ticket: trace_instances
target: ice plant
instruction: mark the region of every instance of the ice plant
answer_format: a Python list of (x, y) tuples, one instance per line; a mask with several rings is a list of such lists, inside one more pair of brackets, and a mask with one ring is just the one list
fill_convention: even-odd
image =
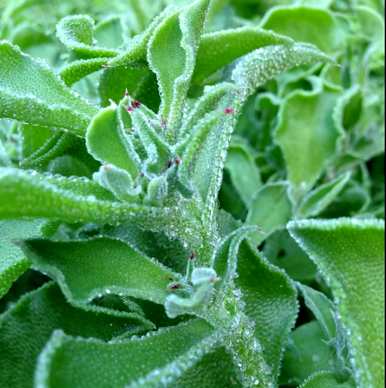
[[(253, 1), (171, 1), (89, 2), (86, 8), (81, 1), (69, 0), (48, 6), (45, 2), (24, 0), (2, 6), (0, 36), (0, 313), (0, 387), (286, 387), (377, 388), (383, 386), (383, 317), (384, 245), (382, 215), (384, 199), (378, 185), (383, 151), (379, 143), (383, 115), (380, 98), (373, 97), (382, 87), (382, 46), (375, 38), (384, 25), (378, 9), (363, 4), (354, 11), (340, 2), (324, 2), (318, 7), (303, 5), (268, 7)], [(34, 25), (34, 16), (47, 12), (48, 18)], [(252, 12), (260, 17), (253, 21), (246, 19)]]

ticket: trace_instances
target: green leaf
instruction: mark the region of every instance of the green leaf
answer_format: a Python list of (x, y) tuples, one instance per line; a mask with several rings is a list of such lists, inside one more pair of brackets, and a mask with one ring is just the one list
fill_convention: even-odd
[(147, 230), (164, 233), (171, 238), (179, 238), (186, 244), (190, 244), (193, 249), (202, 245), (201, 226), (191, 217), (182, 217), (181, 214), (195, 210), (181, 207), (152, 207), (134, 203), (125, 203), (114, 200), (113, 195), (94, 182), (87, 179), (77, 178), (68, 178), (39, 174), (35, 172), (28, 172), (12, 168), (0, 168), (0, 218), (35, 217), (59, 220), (70, 223), (86, 222), (116, 225), (126, 221), (137, 223), (137, 226)]
[(220, 290), (218, 297), (222, 298), (226, 295), (233, 283), (234, 279), (237, 275), (237, 271), (238, 253), (242, 242), (248, 234), (256, 229), (252, 227), (242, 227), (233, 231), (223, 239), (219, 243), (214, 254), (212, 261), (214, 265), (214, 268), (220, 280), (217, 286)]
[(335, 310), (332, 300), (331, 302), (324, 294), (304, 285), (298, 284), (298, 288), (299, 288), (303, 296), (306, 306), (311, 310), (318, 322), (323, 332), (324, 336), (327, 340), (335, 339), (337, 334)]
[[(76, 144), (79, 138), (67, 132), (57, 131), (50, 131), (50, 135), (48, 135), (45, 142), (32, 153), (20, 161), (20, 166), (24, 168), (32, 168), (41, 169), (47, 165), (53, 158), (60, 156)], [(28, 133), (28, 138), (35, 137), (35, 132), (43, 132), (44, 127), (39, 127), (32, 125), (23, 125), (23, 149), (26, 138), (27, 131)], [(38, 144), (34, 145), (38, 147)]]
[(57, 37), (67, 48), (74, 52), (79, 56), (83, 58), (106, 57), (113, 57), (117, 55), (117, 51), (113, 50), (94, 46), (94, 27), (95, 29), (94, 21), (90, 16), (84, 15), (73, 15), (64, 17), (57, 25)]
[(241, 144), (236, 144), (230, 146), (226, 163), (225, 168), (229, 171), (232, 182), (236, 190), (238, 191), (246, 206), (250, 205), (254, 196), (254, 195), (261, 185), (261, 181), (260, 174), (252, 154), (249, 149)]
[(327, 388), (325, 387), (334, 388), (353, 388), (355, 387), (354, 383), (350, 381), (344, 382), (339, 382), (336, 378), (333, 373), (325, 371), (316, 373), (312, 376), (303, 384), (302, 384), (300, 388)]
[(62, 68), (60, 72), (60, 76), (64, 82), (67, 86), (71, 86), (85, 77), (93, 73), (101, 70), (107, 63), (108, 59), (104, 58), (93, 58), (91, 59), (82, 59), (74, 61)]
[(45, 64), (23, 53), (16, 47), (4, 40), (0, 44), (0, 117), (12, 118), (30, 124), (61, 128), (82, 137), (89, 121), (96, 109), (82, 99), (65, 86)]
[(310, 260), (306, 253), (303, 252), (289, 234), (286, 229), (283, 229), (273, 233), (265, 242), (263, 251), (271, 263), (280, 268), (284, 269), (285, 271), (293, 280), (308, 284), (315, 280), (317, 273), (316, 265)]
[(140, 101), (148, 106), (155, 111), (158, 109), (160, 101), (157, 85), (157, 81), (155, 75), (149, 68), (146, 63), (140, 63), (130, 66), (112, 66), (106, 67), (101, 76), (98, 89), (99, 91), (102, 106), (107, 106), (110, 104), (111, 100), (116, 102), (120, 101), (126, 92), (133, 98)]
[(297, 210), (300, 217), (305, 218), (316, 216), (325, 210), (336, 198), (342, 191), (348, 182), (351, 176), (350, 172), (342, 175), (333, 180), (317, 187), (316, 189), (309, 193), (304, 197), (298, 210)]
[(305, 42), (314, 44), (322, 50), (329, 53), (334, 51), (338, 48), (339, 42), (339, 36), (340, 32), (336, 21), (332, 13), (328, 10), (314, 7), (309, 7), (305, 5), (294, 6), (273, 7), (265, 16), (261, 23), (261, 27), (268, 30), (273, 30), (274, 32), (288, 36), (299, 42)]
[(78, 159), (70, 155), (63, 155), (51, 160), (48, 165), (47, 168), (50, 173), (69, 177), (74, 176), (83, 177), (85, 176), (90, 177), (90, 170), (87, 165)]
[(285, 45), (274, 45), (261, 48), (254, 51), (242, 58), (232, 73), (232, 78), (239, 90), (239, 95), (240, 101), (237, 101), (238, 105), (244, 103), (249, 96), (260, 86), (269, 80), (289, 69), (295, 67), (302, 65), (309, 65), (318, 62), (331, 62), (331, 59), (314, 46), (307, 44), (296, 43)]
[(24, 124), (20, 126), (21, 144), (21, 151), (23, 160), (30, 157), (41, 149), (49, 140), (53, 136), (53, 131), (49, 128), (43, 126), (38, 128), (36, 126)]
[[(302, 383), (312, 375), (317, 372), (328, 370), (334, 370), (334, 363), (333, 352), (330, 346), (323, 339), (324, 334), (318, 322), (312, 321), (298, 327), (291, 333), (283, 360), (283, 367), (282, 374), (280, 378), (282, 384), (288, 384), (295, 385)], [(328, 385), (323, 388), (330, 387)]]
[(107, 343), (100, 341), (69, 337), (58, 331), (52, 336), (39, 358), (35, 381), (37, 387), (75, 387), (84, 388), (92, 386), (137, 387), (156, 387), (171, 384), (187, 370), (200, 360), (203, 355), (211, 350), (216, 342), (210, 326), (202, 320), (193, 320), (173, 327), (162, 329), (146, 336), (125, 341), (111, 341)]
[(111, 106), (101, 110), (92, 120), (87, 130), (86, 137), (87, 148), (90, 154), (96, 159), (102, 163), (112, 164), (127, 171), (135, 178), (138, 174), (140, 167), (140, 160), (127, 136), (125, 136), (123, 123), (119, 116), (119, 108), (112, 104)]
[(123, 295), (143, 299), (162, 304), (170, 293), (168, 286), (177, 277), (172, 272), (154, 260), (147, 257), (121, 241), (104, 238), (98, 238), (93, 240), (77, 242), (51, 242), (42, 240), (31, 241), (24, 243), (23, 248), (32, 261), (34, 268), (47, 273), (58, 282), (63, 292), (70, 301), (77, 304), (89, 302), (98, 296), (109, 294)]
[(282, 44), (291, 42), (291, 39), (256, 27), (241, 27), (243, 28), (230, 29), (203, 35), (201, 41), (197, 54), (197, 60), (192, 83), (202, 83), (206, 78), (220, 69), (252, 51), (265, 46)]
[(194, 388), (198, 387), (203, 388), (224, 387), (235, 388), (239, 388), (243, 387), (239, 379), (238, 373), (231, 357), (227, 351), (223, 348), (219, 348), (203, 356), (203, 358), (191, 368), (187, 370), (184, 374), (175, 381), (174, 386), (186, 388)]
[(291, 218), (292, 212), (292, 205), (287, 193), (288, 189), (287, 183), (277, 183), (267, 184), (257, 191), (251, 202), (246, 220), (246, 224), (251, 225), (256, 225), (261, 231), (260, 233), (252, 235), (251, 238), (256, 246), (259, 244), (266, 238), (275, 231), (284, 227)]
[(302, 221), (290, 223), (289, 227), (291, 234), (302, 248), (306, 251), (318, 266), (322, 274), (332, 289), (342, 325), (346, 331), (350, 348), (355, 380), (360, 388), (377, 387), (384, 385), (384, 316), (383, 312), (384, 304), (384, 222), (369, 220), (342, 219), (327, 221)]
[(124, 20), (121, 15), (117, 16), (107, 16), (96, 25), (94, 32), (95, 40), (104, 47), (113, 48), (117, 48), (123, 45), (128, 39), (125, 35), (127, 32), (127, 27), (124, 23)]
[(289, 279), (283, 271), (273, 266), (260, 254), (255, 253), (247, 242), (242, 242), (238, 255), (238, 264), (237, 268), (238, 276), (235, 281), (236, 285), (241, 290), (241, 300), (245, 305), (244, 312), (255, 322), (254, 334), (263, 347), (264, 358), (272, 370), (272, 376), (276, 379), (279, 373), (281, 360), (288, 336), (295, 323), (298, 311), (297, 296), (296, 291)]
[(142, 332), (152, 328), (152, 324), (136, 314), (115, 311), (104, 308), (90, 306), (76, 309), (67, 303), (56, 285), (49, 283), (37, 290), (22, 296), (18, 302), (0, 316), (0, 365), (2, 373), (0, 375), (0, 386), (5, 387), (32, 387), (37, 358), (53, 331), (60, 328), (70, 335), (97, 338), (109, 340), (114, 337)]
[[(167, 7), (164, 11), (158, 14), (153, 20), (145, 31), (137, 35), (131, 40), (129, 49), (116, 57), (110, 60), (109, 66), (114, 67), (124, 67), (137, 66), (142, 63), (145, 64), (146, 60), (148, 43), (154, 31), (161, 22), (165, 20), (172, 13), (173, 7)], [(132, 0), (137, 1), (139, 0)]]
[(196, 54), (204, 24), (209, 3), (209, 0), (197, 0), (187, 7), (165, 19), (156, 29), (149, 43), (148, 52), (148, 61), (151, 68), (157, 76), (162, 100), (160, 111), (161, 117), (166, 121), (168, 129), (167, 132), (170, 139), (175, 141), (175, 132), (179, 126), (182, 114), (182, 110), (193, 74), (196, 60)]
[(203, 219), (212, 225), (217, 196), (221, 185), (226, 155), (232, 133), (235, 127), (238, 115), (247, 98), (259, 87), (282, 72), (292, 67), (312, 63), (316, 61), (326, 61), (330, 59), (313, 46), (301, 44), (270, 46), (258, 49), (242, 58), (233, 71), (231, 77), (235, 85), (235, 89), (230, 91), (223, 99), (219, 107), (224, 112), (224, 117), (216, 127), (210, 133), (197, 156), (196, 170), (194, 179), (196, 184), (202, 189), (200, 191), (206, 205)]
[(25, 272), (30, 266), (30, 262), (21, 249), (16, 245), (14, 243), (21, 240), (33, 238), (43, 237), (43, 227), (45, 226), (45, 222), (40, 220), (29, 221), (21, 220), (10, 220), (6, 221), (0, 221), (0, 298), (5, 295), (15, 280)]
[(286, 98), (280, 108), (279, 119), (275, 135), (275, 140), (282, 150), (286, 163), (289, 180), (292, 186), (293, 195), (296, 199), (311, 188), (324, 170), (328, 163), (335, 154), (337, 144), (340, 134), (333, 121), (333, 110), (337, 101), (338, 94), (336, 90), (328, 90), (300, 91), (295, 91)]

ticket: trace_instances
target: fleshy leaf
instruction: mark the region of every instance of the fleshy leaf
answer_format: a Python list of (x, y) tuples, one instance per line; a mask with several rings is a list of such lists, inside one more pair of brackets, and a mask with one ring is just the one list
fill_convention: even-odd
[(108, 341), (114, 337), (142, 332), (152, 328), (152, 323), (135, 314), (115, 311), (104, 308), (90, 306), (76, 309), (66, 302), (58, 287), (52, 283), (45, 285), (39, 289), (23, 296), (17, 303), (0, 316), (0, 365), (2, 373), (0, 375), (0, 386), (5, 387), (13, 387), (28, 388), (33, 385), (33, 379), (37, 358), (53, 331), (60, 328), (66, 331), (69, 335), (98, 338)]
[(309, 92), (300, 90), (292, 93), (285, 99), (280, 109), (278, 125), (276, 129), (275, 140), (282, 150), (287, 166), (288, 178), (292, 186), (295, 201), (303, 193), (307, 192), (314, 184), (335, 153), (340, 134), (333, 121), (333, 110), (337, 101), (338, 94), (336, 90), (316, 90)]
[(351, 220), (343, 219), (327, 221), (302, 221), (290, 223), (289, 228), (291, 234), (302, 248), (306, 251), (318, 266), (322, 274), (330, 286), (332, 290), (343, 327), (346, 331), (351, 354), (355, 380), (360, 388), (380, 387), (384, 385), (384, 330), (384, 222), (369, 220)]
[(156, 111), (160, 105), (156, 78), (154, 74), (148, 67), (146, 63), (139, 63), (139, 64), (126, 67), (124, 66), (115, 66), (107, 67), (103, 72), (101, 76), (98, 88), (102, 106), (108, 106), (112, 100), (116, 102), (120, 101), (126, 90), (131, 97), (142, 102)]
[(217, 287), (220, 288), (219, 298), (223, 298), (232, 286), (234, 280), (237, 275), (237, 271), (238, 253), (242, 242), (248, 234), (249, 234), (256, 229), (252, 227), (242, 227), (233, 231), (219, 242), (213, 257), (212, 262), (220, 280)]
[(30, 266), (30, 262), (18, 245), (13, 243), (25, 239), (43, 237), (43, 228), (46, 222), (37, 220), (32, 221), (18, 220), (0, 221), (0, 298), (7, 292), (15, 280), (27, 270)]
[(265, 185), (257, 192), (251, 202), (246, 222), (249, 225), (255, 225), (262, 231), (259, 233), (251, 236), (251, 238), (256, 245), (259, 244), (272, 233), (277, 230), (284, 227), (291, 218), (292, 212), (292, 205), (287, 193), (288, 189), (287, 184), (278, 182)]
[(153, 260), (140, 253), (121, 241), (102, 238), (80, 242), (70, 242), (28, 241), (22, 247), (30, 258), (35, 268), (52, 276), (60, 285), (63, 292), (70, 301), (77, 304), (88, 302), (98, 296), (109, 294), (118, 294), (148, 300), (163, 304), (169, 293), (168, 284), (176, 277), (172, 272)]
[(151, 68), (157, 76), (159, 84), (162, 101), (160, 111), (161, 117), (166, 121), (168, 129), (167, 132), (171, 140), (175, 140), (175, 132), (180, 123), (184, 102), (190, 86), (190, 80), (193, 75), (196, 59), (196, 55), (205, 21), (207, 10), (209, 4), (209, 0), (197, 0), (187, 7), (165, 19), (157, 28), (149, 43), (148, 52), (148, 60)]
[(342, 382), (337, 381), (337, 380), (333, 373), (325, 371), (323, 372), (319, 372), (313, 375), (305, 382), (298, 388), (327, 388), (325, 387), (334, 388), (353, 388), (355, 387), (354, 383), (350, 381)]
[(74, 176), (83, 177), (85, 176), (90, 177), (90, 170), (88, 166), (76, 157), (69, 155), (65, 155), (54, 158), (50, 161), (46, 169), (51, 173), (69, 177)]
[(232, 78), (239, 90), (241, 104), (261, 85), (283, 72), (293, 67), (304, 65), (309, 65), (318, 62), (331, 62), (331, 59), (314, 46), (307, 44), (296, 43), (285, 45), (274, 45), (261, 48), (254, 51), (242, 58), (232, 73)]
[(314, 7), (309, 7), (305, 5), (293, 6), (276, 7), (266, 14), (261, 23), (261, 27), (290, 37), (297, 41), (311, 43), (315, 45), (325, 52), (333, 52), (337, 47), (339, 43), (339, 31), (337, 23), (332, 13), (328, 10)]
[(308, 194), (304, 197), (300, 206), (298, 210), (298, 214), (303, 218), (307, 218), (315, 216), (319, 214), (329, 206), (341, 192), (344, 188), (351, 177), (351, 173), (346, 173), (329, 182), (328, 182), (323, 185), (319, 186), (313, 191)]
[(295, 323), (298, 311), (297, 298), (296, 291), (285, 273), (273, 266), (260, 254), (258, 255), (253, 251), (248, 243), (244, 241), (241, 245), (238, 255), (238, 276), (235, 281), (236, 285), (241, 290), (241, 301), (245, 303), (244, 312), (251, 318), (255, 324), (254, 332), (256, 337), (263, 347), (263, 352), (265, 360), (272, 367), (272, 376), (276, 379), (279, 373), (281, 360), (289, 333)]
[(327, 340), (335, 339), (337, 334), (336, 325), (336, 318), (334, 314), (335, 309), (332, 301), (329, 300), (324, 294), (304, 285), (299, 284), (298, 286), (304, 298), (305, 303), (307, 307), (311, 310), (318, 322), (323, 332), (326, 339)]
[(323, 338), (324, 334), (318, 322), (311, 321), (296, 328), (290, 335), (286, 351), (283, 360), (282, 373), (280, 377), (281, 384), (288, 384), (295, 385), (302, 383), (314, 373), (326, 370), (334, 370), (334, 358), (332, 349)]
[(172, 383), (183, 374), (184, 370), (188, 369), (198, 362), (205, 353), (209, 352), (215, 343), (212, 333), (212, 328), (202, 320), (193, 320), (173, 327), (161, 329), (156, 332), (143, 337), (124, 341), (111, 341), (107, 343), (96, 340), (87, 340), (67, 336), (60, 332), (55, 332), (39, 357), (35, 383), (37, 387), (50, 387), (54, 386), (83, 388), (93, 386), (136, 387), (155, 387)]
[(230, 355), (224, 348), (219, 348), (205, 355), (202, 359), (175, 381), (174, 386), (188, 388), (197, 388), (195, 387), (206, 388), (221, 387), (238, 388), (242, 387), (236, 368)]
[(19, 49), (8, 42), (2, 41), (0, 45), (0, 117), (12, 118), (26, 123), (60, 128), (82, 136), (90, 119), (95, 112), (95, 108), (75, 94), (43, 63), (23, 53)]
[(213, 73), (252, 51), (265, 46), (282, 44), (291, 42), (291, 39), (265, 30), (253, 27), (244, 27), (236, 29), (230, 29), (203, 35), (197, 54), (197, 61), (193, 78), (193, 83), (200, 83)]
[(299, 247), (289, 234), (287, 230), (283, 229), (273, 233), (265, 242), (263, 251), (271, 263), (280, 268), (284, 269), (291, 279), (307, 284), (308, 284), (314, 281), (317, 274), (317, 269), (315, 264), (311, 261), (306, 253), (302, 250)]
[(131, 43), (129, 50), (126, 51), (114, 58), (109, 62), (109, 66), (114, 67), (118, 67), (123, 66), (125, 67), (136, 66), (141, 63), (143, 64), (146, 62), (147, 48), (148, 43), (154, 31), (165, 18), (169, 16), (172, 12), (173, 7), (168, 7), (156, 17), (155, 17), (146, 30), (139, 34), (134, 37), (130, 43)]
[(222, 181), (222, 173), (225, 162), (226, 152), (240, 111), (245, 102), (257, 88), (287, 69), (296, 66), (309, 64), (319, 61), (329, 61), (328, 57), (312, 46), (303, 44), (293, 44), (289, 45), (275, 45), (258, 49), (242, 58), (232, 72), (232, 78), (235, 90), (230, 92), (223, 100), (220, 106), (224, 112), (224, 117), (219, 124), (212, 130), (211, 134), (201, 148), (201, 152), (198, 156), (197, 170), (195, 179), (201, 188), (201, 194), (207, 206), (204, 217), (211, 224), (213, 219), (216, 200)]
[(119, 107), (112, 105), (102, 110), (94, 117), (87, 130), (86, 138), (86, 142), (88, 150), (93, 157), (102, 163), (112, 164), (117, 167), (127, 170), (131, 174), (133, 179), (137, 176), (140, 165), (140, 160), (127, 136), (125, 136), (122, 122), (119, 118)]
[(235, 188), (239, 193), (245, 205), (249, 206), (251, 203), (255, 193), (260, 188), (261, 182), (260, 174), (252, 154), (249, 149), (240, 144), (234, 144), (229, 148), (227, 160), (225, 168), (229, 171), (232, 182)]
[[(11, 168), (0, 168), (0, 218), (35, 217), (55, 219), (71, 223), (86, 222), (113, 224), (131, 220), (146, 229), (157, 231), (167, 231), (175, 236), (177, 232), (183, 231), (182, 226), (187, 227), (186, 220), (182, 219), (177, 208), (157, 208), (115, 201), (111, 193), (104, 189), (96, 183), (87, 179), (77, 178), (68, 178), (39, 174)], [(200, 238), (198, 234), (191, 234), (186, 230), (185, 237), (195, 240)]]
[(108, 58), (93, 58), (91, 59), (82, 59), (72, 62), (63, 68), (62, 68), (60, 72), (60, 76), (66, 85), (70, 86), (74, 84), (90, 74), (101, 70), (103, 66), (107, 64)]
[(89, 16), (85, 15), (70, 15), (72, 16), (67, 16), (60, 21), (57, 26), (57, 35), (60, 41), (67, 47), (81, 57), (85, 58), (104, 57), (113, 57), (117, 55), (117, 51), (111, 49), (96, 47), (93, 45), (94, 41), (94, 28), (95, 28), (93, 19)]

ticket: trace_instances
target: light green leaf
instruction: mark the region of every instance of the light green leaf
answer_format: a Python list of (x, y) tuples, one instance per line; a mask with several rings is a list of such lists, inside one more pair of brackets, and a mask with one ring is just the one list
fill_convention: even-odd
[(82, 177), (87, 176), (85, 177), (90, 177), (90, 170), (87, 165), (78, 159), (73, 156), (69, 155), (65, 155), (54, 158), (50, 161), (46, 169), (51, 173), (69, 177), (74, 176)]
[(13, 243), (26, 239), (43, 237), (43, 227), (45, 226), (45, 222), (40, 220), (29, 221), (21, 220), (9, 220), (7, 221), (0, 221), (0, 298), (5, 295), (15, 280), (25, 272), (30, 266), (30, 262), (21, 249)]
[(127, 26), (122, 15), (117, 16), (114, 15), (103, 18), (96, 26), (94, 32), (95, 39), (101, 46), (114, 49), (119, 47), (128, 40), (127, 33)]
[(291, 218), (292, 212), (292, 205), (287, 193), (288, 189), (287, 183), (268, 183), (259, 190), (258, 190), (251, 202), (246, 222), (246, 224), (257, 226), (261, 232), (250, 236), (256, 246), (259, 244), (272, 233), (277, 230), (284, 227)]
[(355, 387), (354, 383), (350, 381), (342, 382), (337, 381), (337, 380), (333, 373), (325, 371), (323, 372), (318, 372), (313, 375), (303, 384), (298, 388), (327, 388), (325, 387), (334, 388), (353, 388)]
[(156, 29), (149, 43), (148, 50), (148, 61), (151, 68), (157, 76), (162, 100), (160, 111), (160, 115), (167, 122), (167, 131), (169, 139), (175, 141), (175, 132), (179, 126), (182, 114), (182, 110), (193, 74), (196, 60), (196, 54), (204, 26), (209, 0), (197, 0), (188, 6), (166, 18)]
[(289, 69), (295, 67), (302, 65), (309, 65), (318, 62), (331, 62), (331, 59), (314, 46), (309, 44), (294, 43), (296, 44), (266, 46), (252, 52), (241, 59), (232, 73), (232, 78), (239, 90), (239, 95), (240, 101), (236, 101), (237, 104), (244, 103), (249, 96), (260, 86), (269, 80)]
[(157, 81), (155, 75), (149, 68), (146, 63), (140, 63), (130, 66), (115, 66), (111, 65), (104, 70), (101, 76), (98, 88), (102, 106), (107, 106), (110, 104), (111, 100), (116, 102), (120, 101), (126, 92), (133, 98), (140, 101), (156, 111), (158, 110), (160, 98), (158, 94)]
[(119, 116), (120, 107), (111, 104), (111, 106), (101, 110), (92, 120), (87, 130), (86, 137), (87, 148), (90, 154), (96, 159), (102, 163), (112, 164), (127, 171), (131, 174), (133, 179), (137, 176), (140, 169), (140, 160), (134, 149), (127, 135), (125, 135), (123, 123)]
[(339, 32), (338, 25), (332, 13), (326, 9), (314, 7), (309, 7), (305, 5), (293, 6), (274, 7), (267, 13), (261, 23), (261, 27), (290, 37), (297, 41), (311, 43), (315, 45), (325, 52), (331, 52), (335, 51), (339, 43)]
[(256, 229), (252, 227), (241, 227), (232, 232), (220, 241), (212, 259), (212, 263), (219, 278), (219, 281), (217, 287), (220, 291), (217, 297), (221, 299), (225, 296), (233, 284), (234, 278), (237, 277), (237, 271), (238, 253), (242, 242), (248, 234)]
[(98, 338), (108, 341), (114, 337), (142, 332), (152, 328), (152, 323), (136, 314), (115, 311), (104, 308), (90, 306), (76, 309), (66, 302), (59, 289), (53, 283), (49, 283), (37, 290), (22, 296), (18, 302), (0, 316), (0, 366), (1, 370), (0, 383), (1, 387), (9, 387), (28, 388), (32, 387), (37, 358), (53, 331), (60, 328), (66, 331), (69, 335)]
[(279, 121), (276, 129), (275, 138), (276, 143), (280, 146), (285, 158), (289, 180), (292, 186), (292, 194), (296, 200), (309, 189), (313, 186), (335, 153), (340, 134), (333, 121), (333, 110), (336, 104), (338, 93), (334, 90), (324, 90), (326, 91), (317, 90), (309, 92), (305, 91), (295, 91), (286, 98), (281, 106), (279, 114)]
[(229, 171), (232, 182), (236, 190), (237, 190), (246, 206), (250, 205), (256, 191), (260, 188), (261, 180), (259, 171), (252, 154), (249, 149), (241, 144), (235, 144), (230, 146), (226, 163), (225, 168)]
[(37, 128), (36, 126), (24, 124), (20, 126), (21, 144), (21, 153), (24, 160), (28, 158), (34, 154), (44, 146), (49, 140), (53, 136), (53, 131), (49, 128), (45, 127), (41, 127)]
[(381, 50), (384, 54), (384, 32), (385, 28), (384, 19), (381, 14), (366, 6), (357, 6), (355, 9), (355, 17), (357, 17), (361, 27), (359, 33), (364, 35), (372, 44), (376, 50)]
[(172, 149), (161, 134), (161, 126), (158, 117), (155, 121), (154, 113), (150, 111), (142, 105), (133, 111), (130, 116), (133, 125), (133, 129), (140, 139), (146, 151), (148, 162), (147, 169), (153, 172), (160, 173), (164, 172), (166, 164), (174, 157)]
[(227, 149), (241, 109), (247, 99), (257, 88), (284, 71), (292, 67), (316, 62), (330, 60), (326, 56), (313, 46), (301, 44), (270, 46), (258, 49), (242, 58), (233, 71), (231, 76), (236, 88), (223, 98), (219, 108), (223, 110), (224, 116), (220, 122), (210, 133), (197, 156), (196, 170), (194, 180), (200, 191), (206, 205), (203, 217), (210, 225), (213, 221), (216, 199), (221, 185)]
[(125, 295), (148, 300), (162, 304), (170, 293), (168, 286), (176, 277), (172, 272), (154, 260), (147, 257), (121, 241), (103, 238), (79, 242), (52, 242), (40, 240), (26, 242), (22, 247), (30, 258), (35, 268), (52, 276), (59, 284), (63, 292), (70, 301), (77, 304), (86, 303), (98, 296), (109, 294)]
[(238, 388), (242, 387), (236, 368), (230, 355), (224, 348), (219, 348), (203, 356), (203, 358), (191, 368), (186, 371), (182, 376), (177, 379), (173, 385), (176, 387), (191, 388), (210, 388), (217, 387)]
[(138, 196), (141, 192), (141, 186), (134, 187), (134, 182), (130, 174), (125, 170), (116, 167), (112, 165), (103, 165), (99, 170), (99, 171), (93, 174), (93, 180), (106, 189), (113, 193), (115, 198), (120, 201), (134, 202), (139, 200)]
[(54, 333), (39, 358), (35, 381), (36, 387), (75, 387), (84, 388), (92, 386), (137, 387), (157, 387), (171, 383), (181, 376), (185, 370), (190, 368), (212, 349), (216, 341), (208, 324), (201, 320), (193, 320), (173, 327), (165, 328), (146, 336), (124, 341), (111, 341), (107, 343), (96, 340), (87, 340), (67, 336), (59, 331)]
[(384, 222), (368, 220), (342, 219), (327, 221), (302, 221), (290, 223), (289, 228), (291, 234), (299, 244), (317, 264), (322, 274), (332, 289), (341, 321), (347, 335), (356, 382), (360, 388), (380, 387), (384, 385), (384, 266)]
[[(330, 371), (334, 370), (334, 358), (332, 349), (323, 338), (324, 334), (318, 322), (312, 321), (298, 327), (291, 333), (283, 360), (283, 369), (280, 379), (282, 384), (288, 384), (295, 385), (302, 383), (314, 373), (326, 370)], [(328, 385), (322, 388), (330, 388)]]
[(289, 279), (283, 271), (271, 265), (261, 254), (257, 254), (253, 251), (248, 243), (244, 241), (241, 245), (238, 255), (238, 276), (235, 280), (236, 286), (241, 290), (241, 299), (245, 304), (244, 312), (255, 322), (254, 334), (263, 347), (263, 352), (265, 360), (272, 369), (272, 375), (275, 380), (278, 376), (282, 357), (289, 333), (294, 326), (298, 311), (297, 297), (295, 289)]
[[(144, 65), (146, 63), (147, 47), (149, 41), (154, 31), (161, 22), (172, 13), (173, 7), (167, 7), (164, 11), (160, 13), (155, 17), (146, 30), (141, 33), (137, 35), (131, 40), (129, 49), (116, 57), (110, 60), (109, 66), (114, 67), (124, 67), (137, 66), (140, 64)], [(137, 1), (139, 0), (132, 0)]]
[(297, 211), (300, 217), (305, 218), (316, 216), (325, 210), (336, 198), (342, 191), (348, 182), (351, 176), (350, 172), (342, 175), (331, 181), (319, 186), (314, 190), (306, 195), (303, 199), (299, 208)]
[(324, 336), (327, 340), (331, 340), (336, 338), (337, 332), (336, 324), (335, 309), (332, 301), (331, 301), (322, 293), (304, 285), (298, 284), (298, 288), (299, 288), (303, 296), (306, 306), (310, 309), (317, 320), (323, 332)]
[[(42, 145), (38, 147), (28, 156), (20, 161), (20, 167), (25, 169), (32, 168), (40, 169), (45, 166), (53, 159), (63, 154), (72, 146), (76, 145), (79, 138), (67, 132), (57, 131), (49, 131), (51, 132)], [(35, 132), (43, 132), (44, 127), (39, 127), (32, 125), (22, 125), (23, 137), (23, 149), (26, 138), (27, 131), (28, 133), (28, 138), (35, 137)], [(38, 146), (38, 143), (35, 143), (34, 146)]]
[(94, 46), (94, 30), (95, 28), (94, 21), (89, 15), (71, 15), (63, 18), (57, 25), (57, 37), (62, 43), (72, 51), (73, 51), (79, 56), (83, 58), (106, 57), (113, 57), (119, 53), (113, 49), (102, 48)]
[(263, 251), (271, 263), (280, 268), (284, 269), (291, 279), (307, 284), (308, 284), (314, 281), (317, 274), (317, 270), (316, 266), (309, 258), (307, 254), (303, 252), (289, 234), (286, 229), (275, 231), (265, 242)]
[(2, 41), (0, 45), (0, 117), (12, 118), (30, 124), (54, 127), (66, 130), (82, 137), (90, 119), (95, 112), (95, 108), (82, 99), (65, 86), (44, 63), (30, 57), (8, 42)]
[(292, 39), (255, 27), (244, 27), (236, 29), (230, 29), (203, 35), (201, 41), (197, 55), (197, 60), (192, 83), (201, 83), (209, 76), (225, 66), (231, 63), (238, 58), (243, 56), (256, 49), (271, 45), (276, 45), (286, 43), (290, 43)]
[(202, 126), (203, 117), (208, 116), (220, 106), (223, 98), (232, 91), (232, 84), (224, 82), (217, 85), (211, 86), (206, 86), (204, 89), (203, 95), (198, 99), (189, 113), (185, 116), (180, 130), (180, 134), (183, 140), (180, 142), (186, 141), (187, 136), (193, 137), (195, 132), (197, 132), (196, 127)]
[[(186, 213), (196, 211), (192, 206), (181, 207), (152, 207), (134, 203), (125, 203), (114, 200), (113, 195), (93, 181), (81, 178), (68, 178), (39, 174), (11, 168), (0, 168), (0, 218), (35, 217), (59, 220), (70, 223), (91, 223), (116, 225), (126, 221), (137, 223), (138, 227), (151, 231), (164, 233), (171, 238), (178, 238), (195, 249), (202, 245), (201, 225), (193, 217), (186, 217)], [(185, 218), (180, 214), (184, 212)]]
[[(58, 219), (71, 223), (82, 222), (115, 223), (128, 219), (135, 213), (139, 214), (144, 211), (143, 216), (146, 212), (145, 207), (138, 205), (121, 203), (113, 201), (113, 195), (94, 182), (87, 179), (77, 178), (68, 178), (39, 174), (11, 168), (0, 168), (0, 218), (25, 217), (44, 217)], [(157, 209), (149, 208), (148, 216), (152, 212), (157, 213)]]
[(85, 77), (93, 73), (102, 70), (103, 66), (107, 64), (108, 58), (93, 58), (91, 59), (82, 59), (74, 61), (62, 68), (60, 72), (60, 76), (64, 82), (67, 86), (71, 86)]

